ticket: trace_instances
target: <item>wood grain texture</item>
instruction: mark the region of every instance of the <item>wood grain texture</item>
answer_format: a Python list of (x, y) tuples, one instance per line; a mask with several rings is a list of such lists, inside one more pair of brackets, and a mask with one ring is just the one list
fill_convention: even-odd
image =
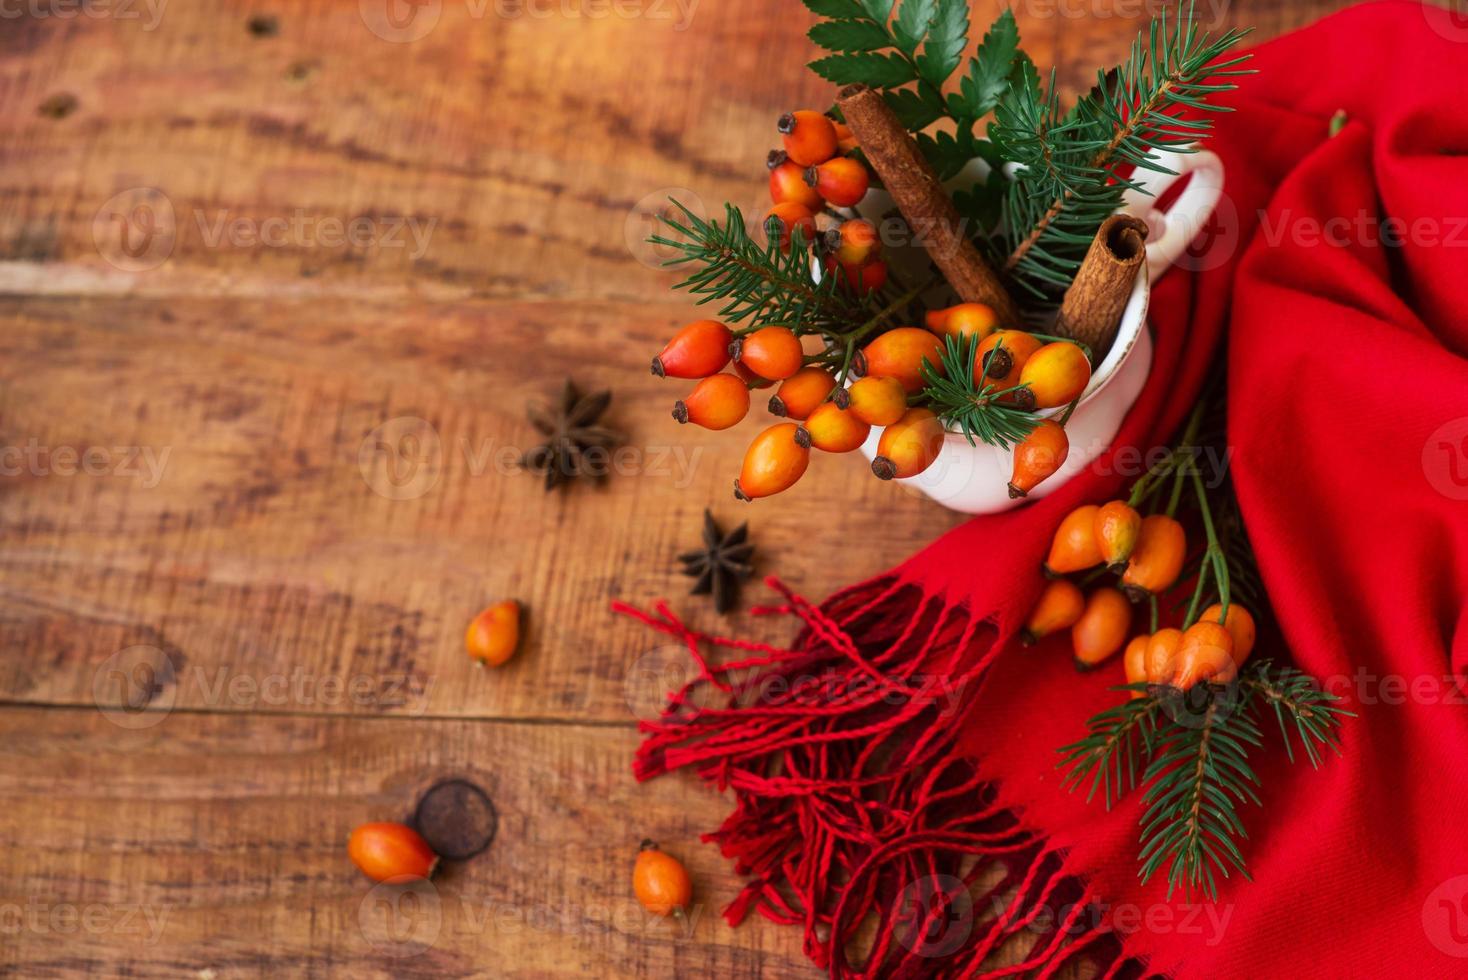
[[(633, 727), (683, 675), (678, 652), (606, 612), (608, 600), (669, 597), (698, 624), (718, 623), (704, 600), (685, 599), (671, 557), (696, 541), (705, 505), (726, 523), (748, 517), (764, 573), (777, 573), (812, 598), (883, 570), (958, 521), (935, 505), (868, 478), (859, 460), (823, 458), (791, 494), (740, 508), (729, 490), (750, 426), (719, 434), (678, 428), (667, 414), (682, 388), (645, 372), (659, 341), (694, 312), (640, 241), (670, 191), (704, 207), (763, 204), (763, 160), (780, 111), (829, 101), (831, 89), (805, 70), (808, 16), (795, 4), (756, 0), (605, 6), (543, 2), (431, 0), (393, 22), (373, 0), (137, 3), (136, 17), (28, 14), (0, 24), (0, 614), (0, 723), (11, 760), (0, 771), (0, 971), (18, 975), (809, 976), (796, 931), (755, 923), (730, 931), (712, 914), (738, 890), (732, 871), (696, 835), (719, 822), (728, 803), (683, 776), (632, 785)], [(369, 941), (360, 917), (402, 911), (411, 941), (414, 909), (380, 905), (341, 845), (352, 823), (406, 816), (421, 789), (442, 774), (472, 774), (500, 806), (500, 835), (489, 851), (439, 881), (440, 930), (430, 948), (406, 958)], [(607, 486), (548, 496), (514, 462), (534, 442), (524, 403), (554, 397), (564, 377), (617, 391), (608, 417), (630, 440)], [(1073, 92), (1119, 55), (1154, 5), (1116, 0), (1033, 0), (1015, 5), (1028, 50)], [(659, 836), (692, 866), (705, 912), (687, 938), (636, 918), (625, 873), (638, 838)], [(477, 671), (461, 654), (462, 627), (482, 605), (508, 595), (526, 603), (528, 634), (519, 659), (498, 672)], [(1332, 0), (1237, 2), (1207, 8), (1219, 25), (1254, 25), (1266, 37), (1342, 5)], [(728, 628), (775, 641), (783, 630), (740, 613)], [(91, 930), (54, 908), (96, 906)], [(548, 926), (514, 925), (541, 905), (555, 911)], [(502, 928), (477, 915), (488, 902), (508, 909)], [(975, 22), (995, 16), (999, 0), (978, 0)], [(168, 913), (149, 942), (147, 911)]]
[[(0, 826), (9, 859), (0, 892), (0, 972), (29, 977), (73, 975), (212, 976), (653, 976), (790, 977), (810, 975), (795, 930), (726, 927), (716, 914), (741, 884), (714, 849), (698, 844), (705, 791), (691, 780), (669, 779), (637, 787), (624, 764), (637, 739), (627, 729), (477, 722), (259, 717), (176, 712), (146, 730), (123, 732), (93, 711), (13, 709), (0, 716), (0, 729), (11, 760), (0, 777)], [(370, 819), (410, 819), (417, 795), (437, 778), (467, 777), (487, 790), (499, 814), (499, 833), (489, 850), (471, 861), (448, 865), (423, 888), (373, 887), (343, 857), (351, 827)], [(698, 884), (694, 909), (683, 924), (647, 915), (630, 895), (631, 862), (644, 835), (685, 861)]]

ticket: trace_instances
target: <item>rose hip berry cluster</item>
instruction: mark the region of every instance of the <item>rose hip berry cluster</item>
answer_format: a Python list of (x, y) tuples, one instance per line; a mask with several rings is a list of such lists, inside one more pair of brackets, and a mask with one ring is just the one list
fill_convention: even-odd
[[(881, 258), (877, 229), (870, 222), (836, 213), (834, 208), (852, 209), (865, 197), (871, 179), (865, 164), (848, 155), (857, 146), (846, 125), (812, 110), (800, 110), (782, 115), (777, 124), (784, 148), (771, 150), (767, 159), (772, 207), (765, 215), (765, 227), (778, 229), (782, 251), (789, 251), (793, 230), (799, 227), (804, 243), (818, 242), (827, 271), (841, 270), (848, 288), (862, 296), (882, 288), (887, 279), (887, 266)], [(835, 223), (821, 232), (816, 217), (828, 217)]]
[[(1255, 638), (1255, 622), (1248, 609), (1234, 601), (1225, 611), (1217, 602), (1181, 628), (1166, 627), (1128, 639), (1132, 623), (1132, 602), (1153, 602), (1179, 582), (1187, 552), (1187, 537), (1182, 524), (1168, 513), (1143, 516), (1126, 501), (1114, 500), (1102, 505), (1084, 505), (1070, 512), (1058, 526), (1042, 571), (1052, 577), (1033, 609), (1021, 635), (1028, 644), (1063, 629), (1070, 629), (1076, 664), (1083, 669), (1092, 669), (1122, 650), (1127, 684), (1146, 682), (1150, 690), (1179, 695), (1202, 683), (1226, 684), (1234, 679), (1251, 653)], [(1085, 596), (1078, 585), (1062, 576), (1102, 567), (1120, 575), (1119, 587), (1101, 585)], [(1146, 692), (1137, 688), (1131, 697), (1142, 697)]]
[[(864, 445), (874, 427), (882, 429), (872, 470), (882, 480), (909, 478), (926, 471), (937, 459), (945, 441), (945, 422), (924, 390), (931, 377), (943, 377), (945, 344), (951, 339), (973, 345), (973, 373), (997, 403), (1022, 412), (1038, 412), (1074, 403), (1090, 380), (1091, 366), (1085, 351), (1072, 341), (1042, 337), (1001, 323), (995, 311), (985, 304), (971, 302), (925, 312), (922, 326), (890, 325), (880, 313), (867, 324), (834, 336), (806, 330), (812, 350), (792, 328), (775, 324), (734, 329), (714, 319), (697, 320), (681, 328), (651, 362), (654, 375), (699, 382), (673, 408), (674, 419), (718, 431), (736, 425), (750, 412), (750, 391), (777, 386), (768, 402), (769, 413), (783, 420), (765, 429), (750, 443), (734, 493), (745, 501), (778, 493), (794, 485), (807, 470), (811, 450), (846, 454)], [(765, 216), (765, 229), (787, 255), (796, 242), (814, 248), (825, 270), (854, 301), (876, 307), (889, 275), (876, 226), (849, 211), (865, 197), (870, 179), (864, 163), (849, 155), (857, 146), (845, 125), (815, 111), (799, 110), (779, 118), (783, 148), (769, 153), (769, 186), (774, 205)], [(1010, 495), (1023, 496), (1062, 466), (1069, 448), (1062, 422), (1043, 417), (1015, 447)], [(901, 309), (922, 290), (912, 289), (888, 309)]]

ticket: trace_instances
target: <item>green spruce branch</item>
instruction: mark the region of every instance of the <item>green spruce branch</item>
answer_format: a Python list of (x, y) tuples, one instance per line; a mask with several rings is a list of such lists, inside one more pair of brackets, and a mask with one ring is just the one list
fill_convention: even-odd
[(722, 302), (719, 317), (752, 328), (773, 324), (786, 325), (800, 333), (839, 333), (868, 320), (867, 310), (843, 291), (840, 274), (823, 276), (818, 283), (812, 273), (813, 257), (799, 228), (793, 230), (789, 252), (781, 252), (778, 234), (770, 234), (764, 246), (750, 238), (742, 214), (731, 204), (726, 206), (725, 222), (703, 219), (675, 200), (682, 218), (662, 217), (673, 235), (652, 235), (649, 243), (673, 249), (678, 254), (663, 264), (674, 267), (691, 263), (698, 267), (675, 286), (700, 297), (698, 303)]
[(1140, 875), (1144, 883), (1166, 866), (1169, 896), (1181, 884), (1187, 892), (1199, 888), (1211, 899), (1217, 898), (1217, 874), (1227, 877), (1231, 868), (1248, 877), (1237, 841), (1246, 837), (1236, 806), (1247, 802), (1259, 805), (1258, 778), (1247, 762), (1248, 749), (1262, 744), (1259, 727), (1244, 707), (1231, 705), (1222, 697), (1211, 692), (1202, 714), (1164, 727), (1142, 780), (1148, 785), (1142, 802), (1146, 808), (1141, 824)]
[(1276, 716), (1289, 760), (1294, 761), (1292, 738), (1299, 741), (1307, 759), (1313, 768), (1318, 768), (1323, 760), (1321, 749), (1328, 748), (1338, 755), (1341, 751), (1338, 734), (1341, 719), (1356, 716), (1336, 704), (1338, 697), (1317, 687), (1312, 679), (1297, 669), (1285, 666), (1276, 667), (1271, 661), (1260, 661), (1243, 680), (1244, 687)]
[(1219, 60), (1249, 32), (1230, 30), (1215, 38), (1196, 28), (1191, 0), (1185, 13), (1175, 16), (1171, 28), (1165, 11), (1133, 45), (1128, 59), (1118, 68), (1098, 74), (1097, 85), (1068, 112), (1062, 113), (1052, 76), (1048, 93), (1026, 78), (999, 103), (989, 134), (1003, 158), (1022, 166), (1007, 194), (1003, 243), (1008, 251), (1003, 266), (1017, 284), (1039, 300), (1051, 300), (1070, 283), (1100, 223), (1120, 204), (1123, 191), (1138, 184), (1121, 172), (1128, 167), (1170, 173), (1151, 158), (1155, 150), (1185, 151), (1211, 131), (1211, 122), (1200, 113), (1226, 110), (1210, 104), (1211, 97), (1237, 87), (1231, 79), (1251, 72), (1239, 67), (1249, 56)]
[(1140, 833), (1140, 877), (1145, 881), (1166, 869), (1169, 897), (1178, 887), (1216, 899), (1219, 876), (1248, 873), (1239, 842), (1247, 837), (1238, 809), (1245, 803), (1259, 805), (1259, 779), (1247, 756), (1264, 741), (1258, 718), (1261, 710), (1275, 714), (1288, 759), (1295, 761), (1294, 741), (1314, 768), (1320, 766), (1325, 748), (1340, 753), (1339, 726), (1344, 717), (1355, 717), (1299, 670), (1260, 660), (1229, 686), (1200, 686), (1186, 693), (1150, 688), (1145, 682), (1116, 687), (1116, 691), (1139, 692), (1144, 695), (1100, 712), (1087, 721), (1087, 736), (1060, 749), (1064, 786), (1071, 791), (1088, 784), (1088, 802), (1101, 789), (1108, 809), (1127, 791), (1145, 785)]
[[(1156, 733), (1161, 702), (1154, 698), (1130, 698), (1121, 704), (1103, 711), (1089, 719), (1087, 736), (1058, 750), (1063, 754), (1061, 767), (1067, 770), (1062, 785), (1071, 792), (1091, 778), (1086, 801), (1094, 799), (1098, 788), (1103, 790), (1105, 806), (1108, 811), (1122, 795), (1136, 786), (1146, 758), (1151, 755), (1152, 741)], [(1125, 690), (1142, 690), (1146, 685), (1128, 685)]]
[(977, 338), (946, 336), (941, 358), (941, 369), (935, 369), (927, 360), (922, 364), (923, 397), (945, 427), (961, 431), (972, 445), (979, 441), (1004, 449), (1023, 440), (1041, 420), (1035, 414), (1003, 403), (1001, 399), (1023, 386), (1001, 387), (989, 379), (987, 372), (989, 364), (1002, 348), (1002, 341), (987, 353), (982, 365), (976, 365)]

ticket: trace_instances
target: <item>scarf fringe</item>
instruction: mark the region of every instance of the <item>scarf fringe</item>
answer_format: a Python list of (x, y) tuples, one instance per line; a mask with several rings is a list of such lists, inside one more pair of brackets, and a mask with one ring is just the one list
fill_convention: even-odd
[[(783, 603), (751, 610), (758, 615), (794, 615), (802, 627), (789, 648), (710, 635), (686, 626), (662, 601), (649, 613), (617, 601), (612, 608), (684, 643), (698, 675), (671, 694), (659, 720), (640, 724), (645, 737), (633, 765), (639, 782), (687, 766), (720, 789), (733, 789), (736, 806), (718, 831), (706, 835), (749, 881), (723, 915), (738, 926), (752, 910), (777, 923), (802, 926), (805, 953), (834, 978), (1049, 977), (1082, 951), (1106, 977), (1141, 976), (1078, 876), (1064, 869), (1064, 855), (997, 800), (997, 791), (953, 750), (989, 666), (1008, 641), (992, 625), (900, 578), (878, 579), (844, 590), (818, 608), (769, 577)], [(1036, 936), (1021, 963), (984, 970), (993, 954), (1026, 931)], [(718, 647), (745, 655), (721, 664), (708, 657)], [(700, 705), (715, 691), (719, 706)]]

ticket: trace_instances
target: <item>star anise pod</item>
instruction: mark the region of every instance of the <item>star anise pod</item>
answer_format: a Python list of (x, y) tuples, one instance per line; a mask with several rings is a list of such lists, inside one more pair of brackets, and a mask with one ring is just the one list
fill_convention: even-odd
[(679, 555), (678, 560), (684, 564), (683, 574), (698, 578), (690, 594), (713, 594), (716, 612), (724, 613), (733, 608), (737, 599), (740, 582), (752, 574), (753, 568), (750, 562), (754, 547), (747, 539), (748, 531), (747, 522), (725, 536), (710, 512), (706, 510), (704, 516), (703, 549)]
[(611, 402), (611, 391), (603, 391), (585, 395), (567, 378), (559, 403), (552, 409), (531, 404), (527, 410), (528, 418), (537, 431), (546, 437), (546, 441), (523, 455), (522, 465), (543, 477), (546, 492), (577, 478), (590, 478), (599, 483), (604, 481), (610, 469), (612, 449), (622, 441), (622, 433), (596, 423)]

